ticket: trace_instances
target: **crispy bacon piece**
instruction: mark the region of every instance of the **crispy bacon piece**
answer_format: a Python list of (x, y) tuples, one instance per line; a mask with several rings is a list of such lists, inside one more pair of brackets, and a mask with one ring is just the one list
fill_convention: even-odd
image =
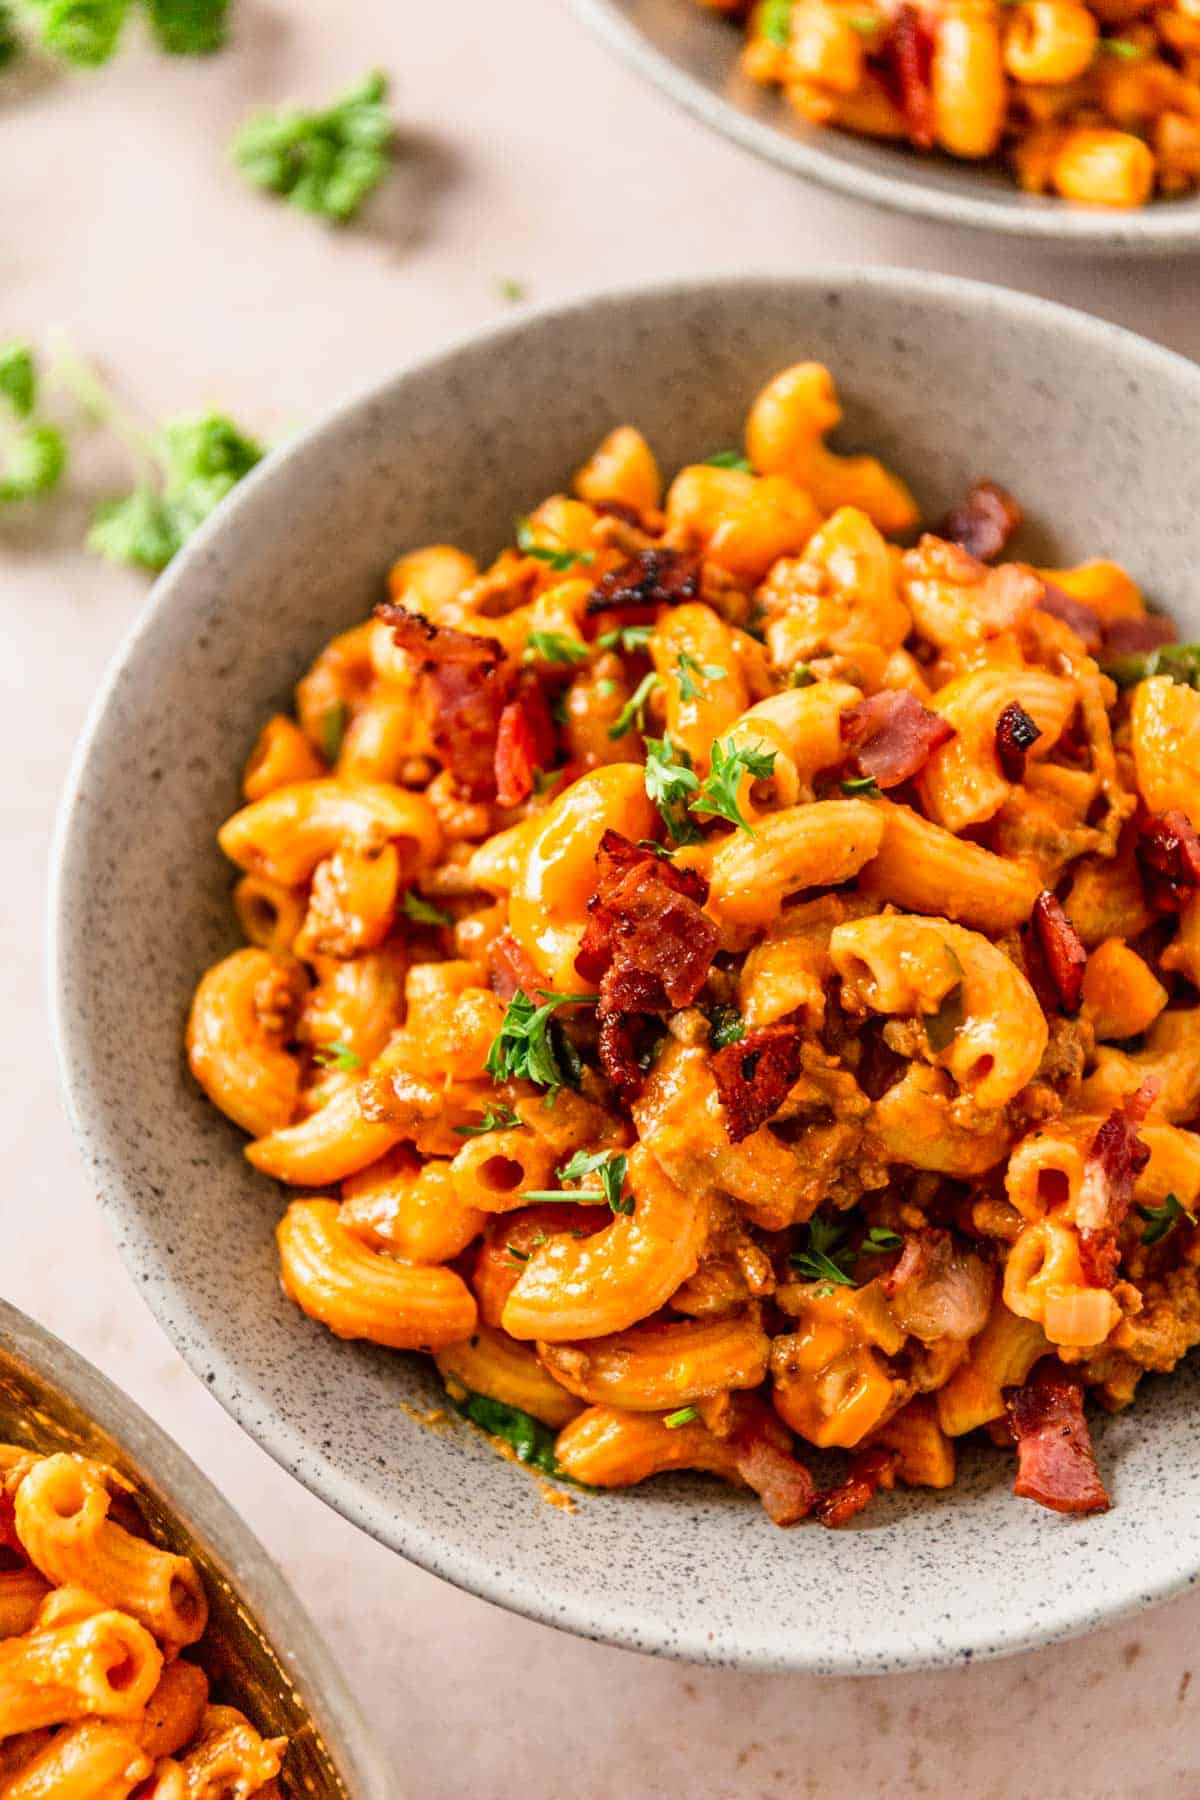
[(1035, 902), (1032, 915), (1033, 931), (1062, 1010), (1072, 1015), (1078, 1011), (1081, 1002), (1083, 977), (1087, 959), (1087, 953), (1074, 927), (1070, 922), (1056, 896), (1049, 890), (1043, 890)]
[(433, 748), (471, 799), (492, 799), (496, 793), (495, 754), (501, 715), (508, 700), (510, 685), (502, 669), (503, 649), (496, 640), (434, 625), (421, 615), (389, 602), (376, 607), (376, 616), (392, 626), (395, 642), (418, 662), (429, 691)]
[(699, 598), (701, 558), (694, 553), (664, 548), (655, 548), (639, 552), (617, 568), (603, 575), (593, 588), (586, 604), (586, 613), (637, 611), (663, 605), (674, 605)]
[(1136, 846), (1136, 854), (1146, 899), (1152, 911), (1159, 914), (1178, 913), (1200, 886), (1200, 839), (1187, 814), (1177, 808), (1161, 814), (1148, 816), (1141, 825)]
[(1043, 593), (1037, 604), (1039, 608), (1067, 624), (1080, 637), (1089, 653), (1093, 653), (1101, 647), (1104, 634), (1102, 624), (1094, 609), (1070, 595), (1055, 583), (1043, 579)]
[(1054, 1357), (1041, 1360), (1023, 1386), (1009, 1393), (1007, 1401), (1010, 1422), (1017, 1443), (1018, 1472), (1013, 1491), (1059, 1513), (1086, 1514), (1107, 1510), (1110, 1502), (1096, 1466), (1084, 1412), (1082, 1383)]
[(695, 871), (678, 870), (651, 849), (635, 845), (614, 830), (605, 831), (597, 855), (597, 888), (588, 904), (589, 915), (574, 966), (583, 980), (599, 988), (600, 1061), (627, 1104), (640, 1092), (643, 1073), (636, 1058), (640, 1027), (637, 1016), (690, 1005), (703, 985), (720, 937), (716, 925), (702, 910), (708, 885)]
[(880, 788), (888, 789), (912, 777), (924, 765), (932, 751), (955, 735), (955, 728), (942, 716), (922, 706), (916, 696), (908, 689), (885, 689), (844, 709), (840, 717), (841, 739), (853, 748), (861, 775), (872, 777)]
[(1023, 511), (1019, 503), (1009, 492), (990, 480), (982, 480), (974, 483), (961, 503), (949, 513), (938, 529), (937, 535), (959, 544), (981, 561), (991, 561), (1000, 555), (1023, 521)]
[(896, 9), (886, 47), (894, 91), (904, 117), (910, 142), (918, 148), (927, 149), (933, 147), (935, 130), (932, 78), (934, 39), (919, 8), (904, 2)]
[(995, 728), (995, 749), (1002, 773), (1008, 781), (1015, 783), (1023, 779), (1027, 752), (1042, 735), (1035, 722), (1017, 701), (1012, 701), (1005, 706), (998, 717)]
[(787, 1527), (807, 1516), (817, 1492), (811, 1472), (792, 1455), (792, 1435), (776, 1413), (759, 1400), (748, 1397), (739, 1404), (736, 1424), (728, 1441), (734, 1453), (738, 1474), (759, 1497), (766, 1512), (775, 1524)]
[(499, 998), (507, 1004), (519, 989), (529, 997), (533, 997), (544, 984), (544, 980), (530, 958), (509, 932), (505, 931), (490, 944), (487, 952), (490, 986)]
[(779, 1109), (802, 1069), (802, 1034), (798, 1026), (777, 1023), (747, 1033), (742, 1040), (716, 1051), (709, 1060), (725, 1115), (726, 1130), (731, 1142), (740, 1142), (773, 1116)]
[(1080, 1257), (1085, 1277), (1093, 1286), (1112, 1287), (1120, 1261), (1119, 1233), (1132, 1205), (1136, 1180), (1151, 1155), (1137, 1133), (1161, 1085), (1154, 1079), (1148, 1079), (1105, 1119), (1097, 1131), (1088, 1152), (1077, 1210)]
[(1177, 630), (1172, 621), (1162, 615), (1146, 614), (1138, 617), (1113, 620), (1105, 626), (1103, 650), (1106, 659), (1120, 656), (1146, 653), (1177, 640)]
[(519, 805), (533, 791), (535, 774), (551, 764), (555, 749), (554, 725), (543, 689), (535, 677), (526, 671), (521, 679), (517, 696), (506, 705), (500, 715), (494, 755), (494, 768), (497, 803), (504, 808)]
[(822, 1524), (831, 1528), (843, 1526), (866, 1507), (880, 1486), (890, 1489), (894, 1484), (898, 1452), (880, 1447), (860, 1451), (853, 1459), (846, 1477), (842, 1482), (817, 1494), (811, 1508), (813, 1516)]

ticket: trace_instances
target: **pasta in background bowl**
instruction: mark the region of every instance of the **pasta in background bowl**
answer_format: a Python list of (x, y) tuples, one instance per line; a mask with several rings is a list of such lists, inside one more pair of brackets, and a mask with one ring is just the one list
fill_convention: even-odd
[(0, 1792), (15, 1799), (72, 1792), (152, 1800), (202, 1800), (235, 1792), (276, 1800), (302, 1794), (326, 1800), (384, 1800), (395, 1792), (354, 1703), (306, 1618), (254, 1539), (200, 1472), (133, 1403), (49, 1333), (0, 1300), (0, 1660), (4, 1673), (0, 1742)]
[[(916, 6), (863, 7), (819, 0), (790, 19), (789, 0), (764, 0), (762, 12), (737, 0), (574, 0), (579, 15), (638, 70), (699, 118), (760, 155), (821, 183), (882, 205), (977, 228), (1099, 250), (1181, 253), (1200, 243), (1200, 195), (1187, 191), (1196, 181), (1195, 21), (1184, 2), (1164, 64), (1152, 55), (1154, 28), (1130, 6), (1026, 7), (1020, 28), (1011, 26), (1005, 5), (943, 6), (948, 27), (941, 73), (932, 65), (932, 39)], [(1049, 52), (1066, 67), (1091, 54), (1094, 72), (1050, 80), (1039, 67), (1019, 80), (1001, 65), (1001, 31), (1019, 36), (1028, 23), (1030, 35), (1013, 44), (1009, 61), (1024, 70)], [(1017, 151), (1022, 193), (998, 155), (1003, 127)], [(1095, 49), (1093, 15), (1117, 49)], [(740, 18), (748, 16), (754, 36), (743, 56)], [(937, 154), (923, 153), (904, 140), (910, 130), (916, 143), (937, 142)], [(1171, 190), (1169, 197), (1147, 200), (1155, 179)], [(1082, 128), (1073, 137), (1057, 128), (1068, 117)], [(900, 92), (908, 93), (907, 119), (892, 102)], [(896, 81), (889, 87), (888, 56), (895, 60)]]
[[(275, 1284), (273, 1231), (279, 1211), (261, 1177), (243, 1164), (235, 1134), (202, 1099), (179, 1062), (188, 993), (205, 966), (219, 966), (193, 1020), (192, 1063), (215, 1096), (257, 1140), (261, 1171), (324, 1196), (338, 1179), (356, 1225), (348, 1245), (329, 1199), (300, 1200), (283, 1237), (288, 1288), (345, 1335), (360, 1335), (362, 1290), (321, 1291), (332, 1243), (389, 1277), (403, 1271), (369, 1246), (389, 1182), (372, 1173), (424, 1105), (411, 1052), (391, 1055), (387, 1012), (396, 983), (407, 979), (412, 1038), (440, 1079), (471, 1090), (462, 1119), (442, 1117), (447, 1143), (420, 1142), (436, 1185), (451, 1160), (496, 1162), (486, 1177), (541, 1204), (582, 1179), (617, 1230), (637, 1232), (640, 1205), (662, 1213), (664, 1235), (644, 1291), (618, 1331), (651, 1313), (688, 1278), (689, 1222), (702, 1177), (675, 1167), (667, 1180), (626, 1130), (552, 1145), (536, 1171), (513, 1153), (546, 1080), (525, 1089), (526, 1061), (506, 1062), (501, 1003), (471, 974), (471, 888), (504, 894), (519, 949), (534, 947), (546, 991), (603, 993), (603, 966), (570, 981), (587, 896), (597, 884), (590, 854), (574, 901), (566, 889), (547, 913), (542, 889), (530, 891), (543, 935), (521, 941), (520, 883), (485, 806), (481, 824), (471, 794), (422, 790), (445, 756), (412, 726), (410, 787), (327, 780), (328, 755), (386, 755), (387, 709), (351, 705), (357, 664), (353, 630), (376, 601), (397, 551), (450, 544), (487, 565), (540, 494), (563, 492), (573, 472), (615, 427), (636, 420), (663, 466), (692, 466), (693, 529), (714, 491), (751, 511), (718, 525), (727, 592), (716, 607), (680, 591), (655, 636), (711, 616), (723, 637), (719, 661), (699, 639), (678, 646), (616, 644), (596, 681), (617, 684), (575, 714), (591, 730), (602, 714), (606, 730), (662, 698), (638, 675), (648, 647), (666, 684), (667, 726), (697, 765), (688, 810), (722, 761), (746, 704), (800, 710), (833, 694), (835, 743), (845, 728), (837, 721), (871, 693), (908, 691), (918, 714), (935, 713), (946, 669), (918, 701), (920, 671), (900, 661), (885, 680), (865, 648), (831, 666), (795, 633), (794, 605), (765, 622), (774, 677), (758, 692), (761, 644), (720, 608), (807, 554), (814, 530), (831, 553), (830, 568), (870, 566), (862, 543), (831, 540), (874, 510), (887, 530), (912, 523), (913, 502), (877, 463), (834, 460), (846, 451), (877, 453), (910, 484), (923, 518), (936, 522), (985, 473), (1024, 501), (1023, 561), (1068, 572), (1090, 554), (1108, 553), (1136, 571), (1156, 610), (1174, 613), (1187, 633), (1197, 525), (1185, 500), (1186, 447), (1200, 406), (1200, 376), (1188, 364), (1079, 314), (969, 284), (895, 274), (723, 282), (609, 297), (536, 318), (461, 347), (351, 405), (253, 478), (162, 588), (101, 703), (80, 766), (60, 856), (58, 936), (61, 1030), (76, 1117), (127, 1254), (146, 1275), (151, 1302), (215, 1390), (265, 1446), (339, 1508), (435, 1572), (557, 1624), (617, 1641), (760, 1667), (881, 1668), (985, 1655), (1074, 1630), (1176, 1588), (1193, 1574), (1182, 1524), (1200, 1480), (1188, 1412), (1194, 1379), (1185, 1367), (1134, 1408), (1095, 1427), (1114, 1510), (1067, 1524), (1012, 1501), (1009, 1474), (992, 1449), (962, 1456), (952, 1494), (880, 1494), (856, 1531), (779, 1533), (745, 1499), (697, 1479), (670, 1475), (627, 1494), (575, 1495), (573, 1510), (542, 1505), (538, 1489), (445, 1412), (439, 1383), (417, 1361), (381, 1344), (438, 1343), (455, 1393), (513, 1398), (497, 1384), (494, 1358), (508, 1356), (507, 1378), (564, 1396), (559, 1424), (603, 1424), (603, 1397), (571, 1352), (596, 1326), (550, 1315), (529, 1274), (561, 1253), (538, 1242), (555, 1226), (535, 1218), (529, 1243), (501, 1233), (504, 1336), (470, 1340), (475, 1320), (462, 1254), (481, 1227), (472, 1217), (430, 1254), (409, 1281), (407, 1328), (389, 1334), (395, 1291), (372, 1290), (376, 1344), (341, 1343), (304, 1319)], [(838, 887), (881, 851), (855, 844), (882, 817), (943, 819), (936, 831), (975, 830), (955, 809), (962, 782), (951, 779), (919, 812), (874, 796), (870, 733), (849, 750), (859, 759), (836, 771), (840, 793), (814, 795), (789, 725), (758, 715), (758, 736), (772, 738), (779, 766), (749, 764), (720, 791), (742, 805), (758, 837), (698, 819), (694, 842), (675, 856), (677, 870), (698, 858), (732, 933), (720, 955), (751, 952), (780, 887), (741, 868), (742, 845), (773, 843), (772, 820), (823, 807), (838, 812), (834, 860), (797, 864), (795, 887)], [(573, 541), (595, 510), (534, 511), (481, 609), (497, 639), (532, 623), (502, 590), (512, 576), (559, 616), (533, 621), (542, 660), (584, 615), (571, 613), (562, 591), (591, 556), (578, 600), (602, 587), (618, 634), (630, 625), (628, 555), (657, 557), (655, 581), (667, 577), (666, 542), (648, 549), (621, 535), (638, 530), (614, 496), (604, 533)], [(973, 900), (957, 885), (964, 855), (944, 870), (898, 840), (888, 898), (905, 912), (934, 913), (933, 895), (914, 891), (927, 874), (953, 920), (921, 956), (931, 1018), (958, 986), (968, 1015), (1013, 963), (990, 942), (1027, 917), (1042, 881), (1020, 896), (990, 863)], [(762, 482), (732, 466), (748, 399), (800, 356), (835, 371), (847, 415), (830, 451), (806, 451), (807, 513), (783, 475)], [(784, 1246), (827, 1264), (799, 1268), (796, 1316), (842, 1306), (878, 1271), (895, 1273), (897, 1242), (915, 1222), (892, 1212), (867, 1215), (843, 1245), (814, 1237)], [(402, 683), (411, 661), (447, 661), (410, 633), (413, 609), (402, 604), (414, 580), (430, 594), (441, 628), (457, 636), (446, 557), (412, 559), (398, 577), (402, 607), (368, 630), (372, 657), (388, 658), (389, 631), (403, 641), (389, 678)], [(1005, 1040), (983, 1041), (953, 1075), (981, 1107), (1006, 1106), (1041, 1057), (1035, 1008)], [(894, 913), (844, 912), (834, 936), (843, 984), (862, 987), (864, 1016), (914, 1009), (876, 994)], [(297, 995), (264, 944), (281, 917), (332, 986), (309, 1035), (320, 1061), (287, 1053)], [(264, 715), (276, 715), (249, 771), (252, 799), (222, 836), (243, 870), (236, 903), (256, 949), (235, 950), (228, 880), (207, 844), (214, 820), (235, 810), (230, 745), (250, 746)], [(633, 783), (609, 854), (641, 864), (652, 856), (637, 840), (659, 836), (639, 754), (602, 764), (592, 780)], [(563, 762), (530, 748), (511, 712), (475, 734), (523, 805), (534, 768)], [(304, 901), (307, 876), (344, 838), (346, 806), (383, 820), (367, 865), (331, 867)], [(273, 1020), (279, 1054), (242, 1067), (222, 1049), (221, 1020)], [(404, 935), (432, 935), (434, 950), (404, 970), (384, 967), (390, 906), (415, 892)], [(648, 1422), (694, 1464), (696, 1443), (721, 1440), (720, 1421), (662, 1416)], [(320, 1122), (352, 1105), (356, 1167), (332, 1167)], [(437, 962), (437, 932), (420, 910), (448, 902), (459, 919), (457, 961)], [(1055, 739), (1053, 684), (1021, 689), (1029, 722)], [(885, 1053), (930, 1070), (929, 1048), (883, 1027)], [(865, 1434), (788, 1420), (812, 1444), (860, 1444)], [(1020, 606), (1020, 570), (986, 587), (987, 608)], [(1098, 1342), (1074, 1314), (1050, 1322), (1059, 1346)], [(748, 1331), (738, 1392), (760, 1381), (763, 1345)], [(927, 570), (931, 616), (962, 596), (946, 591), (945, 570)], [(686, 1061), (716, 1023), (710, 1016), (675, 1033)], [(446, 1232), (444, 1194), (404, 1227)], [(861, 634), (878, 659), (900, 652), (875, 617)], [(686, 737), (688, 706), (722, 713), (709, 736)], [(368, 994), (337, 988), (337, 969), (376, 969)], [(973, 498), (974, 530), (1005, 510), (994, 489)], [(299, 702), (308, 733), (285, 724), (290, 687), (310, 664)], [(359, 1058), (385, 1080), (361, 1107)], [(740, 656), (748, 687), (734, 714), (730, 658)], [(588, 1487), (604, 1459), (565, 1464)], [(944, 1052), (976, 1042), (949, 1020)], [(390, 1167), (391, 1190), (411, 1186), (414, 1165)], [(621, 1080), (620, 1007), (608, 1076)], [(528, 1045), (527, 1018), (507, 1021), (511, 1043)], [(809, 369), (827, 428), (833, 398)], [(973, 711), (946, 715), (970, 743)], [(488, 1124), (508, 1132), (502, 1156), (488, 1146)], [(323, 1104), (304, 1122), (300, 1082)], [(128, 1033), (129, 994), (136, 994), (143, 1029)], [(432, 880), (433, 868), (459, 866), (458, 885)], [(566, 665), (572, 693), (590, 649)], [(534, 799), (536, 825), (563, 802)], [(468, 690), (443, 688), (445, 718)], [(888, 1471), (913, 1445), (885, 1445)], [(1079, 828), (1103, 834), (1105, 806)], [(496, 1415), (477, 1405), (469, 1415), (495, 1428)], [(441, 833), (464, 847), (446, 863)], [(540, 1459), (525, 1441), (516, 1454)]]

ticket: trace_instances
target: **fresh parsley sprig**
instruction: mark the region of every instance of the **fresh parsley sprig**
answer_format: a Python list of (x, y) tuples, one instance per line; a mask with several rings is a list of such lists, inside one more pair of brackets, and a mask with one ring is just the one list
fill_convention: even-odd
[(867, 798), (880, 797), (881, 791), (875, 778), (870, 776), (842, 779), (841, 788), (846, 795)]
[(495, 1081), (524, 1078), (545, 1089), (553, 1096), (565, 1085), (574, 1085), (577, 1078), (573, 1048), (561, 1033), (551, 1033), (555, 1014), (562, 1006), (595, 1004), (598, 996), (591, 994), (560, 995), (539, 990), (543, 1004), (538, 1006), (519, 988), (507, 1007), (500, 1029), (489, 1050), (485, 1066)]
[(245, 434), (228, 416), (216, 412), (170, 420), (154, 435), (139, 435), (143, 448), (136, 485), (129, 494), (100, 505), (88, 536), (88, 546), (108, 560), (159, 572), (171, 561), (191, 536), (265, 454), (263, 446)]
[(226, 40), (229, 0), (145, 0), (151, 25), (161, 47), (171, 55), (206, 55), (219, 50)]
[(333, 1041), (314, 1049), (313, 1060), (318, 1066), (334, 1068), (342, 1072), (354, 1072), (362, 1067), (362, 1059), (342, 1041)]
[(240, 129), (231, 145), (234, 163), (251, 184), (288, 200), (295, 207), (338, 225), (352, 219), (388, 170), (394, 126), (386, 104), (389, 86), (387, 75), (377, 70), (322, 111), (296, 109), (258, 114)]
[[(844, 1219), (829, 1220), (815, 1215), (809, 1222), (807, 1247), (792, 1253), (790, 1261), (804, 1279), (837, 1286), (854, 1287), (856, 1283), (849, 1271), (861, 1253), (844, 1243), (850, 1226)], [(871, 1227), (863, 1241), (862, 1251), (883, 1253), (901, 1248), (904, 1241), (899, 1234), (885, 1227)]]
[(552, 664), (572, 665), (587, 661), (590, 654), (588, 646), (564, 633), (552, 630), (531, 630), (527, 638), (526, 655)]
[(720, 1049), (742, 1041), (745, 1036), (745, 1022), (741, 1013), (733, 1006), (715, 1006), (709, 1014), (710, 1030), (709, 1044), (711, 1049)]
[(59, 427), (36, 415), (40, 386), (33, 348), (25, 341), (14, 341), (0, 348), (0, 397), (13, 416), (13, 422), (0, 436), (0, 505), (42, 497), (58, 486), (68, 464), (67, 442)]
[(402, 910), (409, 919), (420, 924), (439, 926), (452, 926), (454, 921), (451, 915), (428, 900), (414, 889), (410, 888), (404, 894), (401, 903)]
[(526, 1202), (592, 1203), (592, 1196), (602, 1197), (615, 1215), (633, 1215), (634, 1196), (622, 1194), (628, 1166), (628, 1153), (609, 1150), (593, 1153), (577, 1151), (567, 1163), (555, 1169), (560, 1181), (578, 1181), (590, 1174), (599, 1174), (600, 1188), (528, 1190), (521, 1195)]
[(1166, 644), (1148, 652), (1119, 657), (1104, 665), (1105, 672), (1122, 688), (1133, 686), (1152, 675), (1167, 674), (1177, 683), (1200, 689), (1200, 642)]
[(557, 548), (543, 544), (536, 535), (531, 522), (527, 517), (516, 521), (515, 535), (517, 547), (523, 555), (544, 563), (554, 572), (563, 573), (578, 565), (590, 566), (595, 560), (593, 551), (579, 551), (563, 546)]
[(653, 624), (637, 624), (612, 629), (599, 636), (596, 641), (598, 647), (604, 649), (620, 649), (627, 653), (633, 653), (645, 650), (654, 636), (656, 628)]
[(700, 690), (696, 684), (696, 678), (708, 681), (725, 680), (728, 672), (723, 666), (712, 664), (701, 664), (687, 652), (679, 652), (676, 659), (678, 672), (680, 696), (683, 701), (690, 701), (699, 697)]
[(519, 1126), (521, 1122), (519, 1115), (506, 1106), (496, 1105), (487, 1107), (480, 1124), (454, 1127), (454, 1134), (468, 1138), (482, 1136), (498, 1130), (509, 1129)]
[(777, 753), (748, 746), (736, 745), (730, 740), (717, 740), (712, 744), (710, 773), (700, 787), (698, 798), (691, 802), (689, 810), (693, 813), (723, 818), (754, 837), (754, 831), (740, 810), (738, 792), (743, 774), (747, 774), (756, 779), (765, 779), (773, 773)]
[(645, 708), (651, 694), (661, 685), (659, 676), (653, 670), (644, 676), (621, 710), (616, 719), (608, 728), (609, 739), (618, 739), (634, 728), (643, 732), (645, 728)]
[(700, 783), (693, 769), (690, 755), (684, 747), (677, 748), (665, 733), (662, 738), (646, 737), (644, 777), (646, 794), (657, 807), (672, 840), (677, 846), (698, 841), (702, 834), (687, 814), (689, 797), (699, 791)]
[(752, 474), (752, 464), (744, 455), (735, 449), (722, 449), (704, 459), (706, 465), (726, 469), (731, 469)]
[(1141, 1245), (1149, 1247), (1162, 1242), (1175, 1228), (1182, 1219), (1194, 1226), (1197, 1222), (1194, 1216), (1179, 1200), (1173, 1192), (1168, 1194), (1161, 1205), (1151, 1205), (1139, 1204), (1137, 1210), (1147, 1223), (1141, 1235)]
[[(25, 13), (40, 32), (42, 47), (78, 67), (95, 68), (108, 62), (117, 49), (132, 6), (130, 0), (25, 0), (23, 5), (7, 0), (0, 8), (0, 63), (11, 59), (21, 47), (15, 21)], [(225, 41), (229, 0), (143, 0), (150, 27), (161, 48), (174, 55), (208, 54), (220, 48)]]

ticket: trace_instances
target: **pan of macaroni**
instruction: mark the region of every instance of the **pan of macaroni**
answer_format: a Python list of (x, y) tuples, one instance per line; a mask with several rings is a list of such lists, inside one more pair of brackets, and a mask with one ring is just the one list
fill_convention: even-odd
[(217, 1800), (221, 1795), (262, 1800), (390, 1800), (395, 1791), (347, 1686), (265, 1553), (204, 1476), (137, 1407), (73, 1352), (15, 1309), (0, 1300), (0, 1796), (7, 1800), (103, 1796), (105, 1800)]
[(1049, 304), (938, 277), (836, 274), (699, 283), (583, 302), (493, 332), (395, 378), (269, 461), (170, 572), (97, 703), (64, 810), (56, 886), (58, 1030), (74, 1116), (105, 1207), (161, 1321), (221, 1399), (276, 1458), (355, 1522), (440, 1575), (549, 1622), (635, 1646), (741, 1665), (832, 1670), (927, 1665), (1049, 1640), (1178, 1590), (1197, 1573), (1187, 1528), (1200, 1483), (1187, 1350), (1200, 1340), (1200, 960), (1200, 618), (1189, 582), (1200, 548), (1187, 468), (1200, 416), (1200, 373), (1163, 350)]
[(623, 0), (574, 0), (580, 18), (638, 71), (693, 115), (760, 156), (807, 178), (879, 205), (966, 226), (1088, 249), (1144, 254), (1183, 253), (1200, 245), (1200, 21), (1194, 0), (981, 0)]

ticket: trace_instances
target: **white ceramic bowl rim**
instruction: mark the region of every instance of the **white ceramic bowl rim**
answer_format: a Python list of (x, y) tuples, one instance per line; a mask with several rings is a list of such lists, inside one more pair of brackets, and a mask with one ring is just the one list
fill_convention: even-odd
[[(174, 1342), (221, 1403), (274, 1458), (342, 1514), (425, 1569), (492, 1602), (576, 1634), (651, 1652), (751, 1668), (830, 1673), (868, 1673), (934, 1667), (1009, 1653), (1066, 1638), (1184, 1591), (1200, 1578), (1200, 1547), (1179, 1532), (1144, 1557), (1106, 1566), (1105, 1583), (1044, 1593), (1034, 1615), (997, 1627), (966, 1610), (931, 1614), (927, 1630), (912, 1641), (857, 1645), (807, 1639), (782, 1645), (769, 1631), (721, 1644), (700, 1627), (639, 1615), (624, 1595), (582, 1597), (567, 1586), (546, 1587), (520, 1569), (513, 1571), (490, 1541), (447, 1544), (422, 1520), (383, 1508), (367, 1486), (323, 1461), (305, 1432), (282, 1410), (264, 1411), (246, 1387), (232, 1343), (202, 1336), (184, 1287), (169, 1266), (155, 1272), (170, 1299), (155, 1308)], [(1200, 369), (1175, 353), (1108, 322), (1027, 294), (965, 279), (894, 269), (853, 270), (832, 266), (795, 275), (785, 271), (707, 277), (628, 290), (614, 289), (524, 312), (485, 331), (469, 333), (351, 398), (269, 457), (245, 480), (177, 557), (118, 650), (91, 709), (67, 779), (55, 834), (49, 907), (51, 1014), (70, 1116), (122, 1252), (137, 1266), (137, 1249), (124, 1241), (134, 1210), (105, 1156), (104, 1119), (88, 1102), (85, 1044), (75, 1044), (63, 994), (72, 953), (67, 932), (66, 858), (86, 768), (131, 657), (216, 539), (274, 483), (284, 483), (289, 463), (338, 424), (469, 349), (503, 355), (505, 343), (518, 344), (539, 326), (646, 301), (683, 302), (715, 291), (733, 298), (776, 287), (799, 301), (837, 290), (865, 290), (884, 300), (935, 305), (944, 301), (1017, 333), (1025, 322), (1073, 339), (1083, 357), (1118, 360), (1131, 383), (1141, 373), (1171, 380), (1179, 402), (1200, 418)], [(637, 1507), (639, 1489), (608, 1503)], [(675, 1519), (681, 1532), (688, 1526), (686, 1505)], [(1061, 1530), (1064, 1523), (1045, 1516), (1045, 1530)], [(1200, 1505), (1200, 1457), (1194, 1479)]]
[[(891, 210), (937, 219), (943, 223), (1045, 241), (1066, 248), (1143, 255), (1200, 252), (1200, 197), (1158, 200), (1133, 211), (1093, 208), (997, 187), (979, 198), (959, 187), (942, 187), (921, 178), (928, 167), (913, 153), (907, 173), (896, 150), (884, 146), (898, 160), (895, 172), (878, 171), (844, 154), (845, 133), (813, 127), (800, 136), (741, 107), (659, 48), (615, 0), (572, 0), (577, 14), (625, 61), (690, 114), (758, 156), (851, 197)], [(679, 7), (695, 5), (695, 0), (673, 0)], [(717, 15), (715, 21), (731, 32), (732, 27)]]

